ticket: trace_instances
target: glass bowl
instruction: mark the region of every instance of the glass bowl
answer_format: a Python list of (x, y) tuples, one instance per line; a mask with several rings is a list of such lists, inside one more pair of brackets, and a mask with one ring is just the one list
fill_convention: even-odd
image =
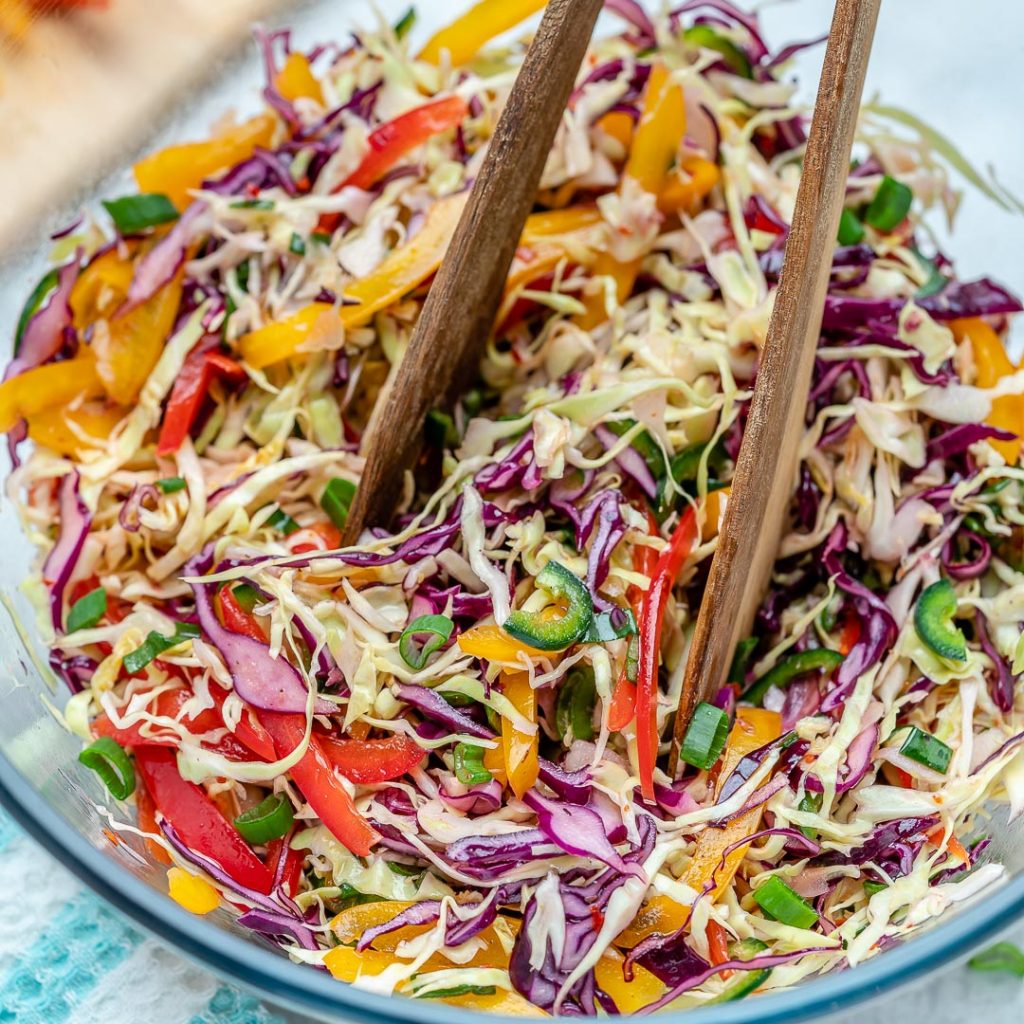
[[(235, 923), (224, 910), (198, 919), (167, 898), (164, 868), (151, 865), (137, 836), (109, 832), (109, 816), (118, 811), (95, 776), (77, 764), (80, 743), (56, 717), (65, 696), (46, 667), (46, 651), (35, 637), (31, 605), (18, 589), (34, 557), (8, 500), (0, 510), (0, 538), (7, 545), (0, 569), (0, 680), (4, 712), (0, 722), (0, 801), (24, 828), (81, 879), (137, 924), (200, 964), (274, 1002), (322, 1020), (448, 1022), (452, 1019), (494, 1019), (441, 1004), (370, 994), (335, 981), (324, 972), (291, 962)], [(974, 0), (972, 21), (999, 30), (950, 36), (948, 28), (961, 11), (959, 0), (934, 0), (926, 19), (911, 15), (908, 4), (884, 5), (866, 95), (880, 89), (884, 101), (910, 109), (954, 139), (976, 167), (995, 162), (1004, 180), (1019, 193), (1024, 176), (1024, 135), (1010, 130), (1018, 118), (1013, 93), (997, 89), (992, 69), (1013, 66), (1024, 17), (997, 0)], [(1004, 812), (997, 809), (985, 829), (994, 839), (984, 858), (1006, 865), (1006, 881), (973, 900), (953, 906), (940, 919), (862, 966), (742, 1002), (661, 1015), (668, 1024), (781, 1024), (846, 1010), (942, 968), (995, 938), (1024, 914), (1024, 826), (1006, 826)], [(257, 107), (261, 69), (257, 52), (251, 44), (213, 70), (212, 84), (184, 97), (169, 123), (107, 159), (107, 179), (81, 183), (79, 193), (47, 214), (16, 250), (0, 254), (0, 323), (9, 339), (21, 302), (41, 272), (51, 231), (69, 221), (81, 204), (128, 187), (130, 159), (144, 148), (201, 134), (227, 106), (244, 112)], [(935, 224), (936, 234), (965, 276), (989, 273), (1019, 291), (1024, 290), (1024, 264), (1019, 255), (1019, 226), (1011, 215), (973, 191), (967, 195), (951, 242), (946, 225)], [(277, 19), (294, 25), (299, 42), (343, 36), (348, 27), (374, 18), (366, 3), (311, 2)], [(798, 0), (763, 11), (765, 30), (775, 45), (827, 31), (830, 6), (818, 0)], [(425, 34), (451, 15), (433, 1), (421, 7), (418, 31)], [(821, 49), (800, 56), (798, 67), (806, 95), (820, 67)], [(404, 11), (406, 0), (386, 0), (378, 6), (392, 19)]]

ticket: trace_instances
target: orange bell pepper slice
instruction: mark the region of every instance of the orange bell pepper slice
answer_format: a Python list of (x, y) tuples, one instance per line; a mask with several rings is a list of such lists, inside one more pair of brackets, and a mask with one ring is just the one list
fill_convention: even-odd
[(458, 636), (457, 642), (462, 652), (484, 660), (507, 663), (516, 663), (522, 653), (532, 657), (544, 656), (544, 652), (540, 651), (513, 638), (498, 626), (493, 624), (488, 624), (470, 629)]
[[(951, 321), (950, 326), (958, 342), (968, 341), (971, 346), (977, 374), (976, 385), (983, 388), (993, 387), (1001, 378), (1015, 373), (1015, 368), (1007, 355), (998, 333), (981, 317), (958, 319)], [(993, 400), (991, 411), (986, 421), (989, 425), (1018, 435), (1017, 440), (990, 440), (989, 442), (1010, 465), (1017, 465), (1021, 452), (1021, 437), (1024, 433), (1024, 396), (1008, 395)]]
[[(346, 287), (345, 297), (358, 303), (344, 306), (335, 312), (344, 327), (358, 327), (367, 324), (375, 314), (393, 304), (428, 279), (438, 268), (456, 227), (465, 202), (465, 195), (445, 198), (432, 207), (420, 231), (406, 244), (394, 250), (373, 272)], [(325, 303), (313, 303), (284, 320), (275, 322), (244, 335), (237, 343), (243, 361), (256, 370), (301, 354), (300, 348), (321, 316), (334, 308)]]
[(135, 270), (132, 260), (123, 258), (115, 247), (98, 256), (81, 272), (72, 289), (69, 301), (76, 329), (82, 331), (97, 319), (112, 316), (122, 304), (128, 292)]
[(257, 146), (267, 147), (271, 145), (278, 123), (271, 114), (261, 114), (206, 141), (173, 145), (144, 158), (134, 166), (134, 172), (140, 191), (144, 193), (164, 193), (180, 211), (192, 201), (188, 190), (198, 188), (203, 181), (251, 157)]
[[(620, 189), (631, 178), (643, 191), (659, 195), (666, 184), (672, 163), (686, 130), (685, 100), (682, 87), (671, 81), (670, 72), (662, 63), (652, 67), (645, 90), (643, 107), (640, 120), (635, 130)], [(638, 258), (622, 264), (606, 251), (598, 256), (593, 273), (595, 277), (611, 277), (615, 282), (617, 303), (625, 302), (631, 292), (642, 263)], [(587, 309), (578, 319), (579, 325), (588, 331), (607, 320), (604, 290), (587, 295), (584, 301)]]
[(685, 178), (677, 172), (671, 175), (666, 185), (659, 191), (658, 202), (659, 209), (665, 213), (684, 211), (690, 213), (695, 213), (701, 200), (708, 195), (718, 183), (721, 176), (719, 168), (716, 164), (702, 157), (691, 155), (682, 161), (682, 170), (686, 172)]
[[(508, 784), (517, 797), (522, 797), (536, 782), (539, 772), (539, 737), (537, 732), (531, 735), (520, 731), (507, 719), (502, 717), (502, 747)], [(525, 719), (537, 723), (537, 706), (536, 695), (530, 683), (529, 673), (524, 672), (502, 672), (502, 693)]]
[(120, 405), (130, 405), (134, 403), (158, 360), (175, 323), (183, 289), (183, 270), (145, 302), (122, 315), (116, 315), (107, 322), (107, 329), (95, 332), (92, 345), (96, 360), (96, 369), (108, 396)]
[(417, 59), (439, 65), (445, 52), (449, 55), (450, 64), (457, 67), (468, 63), (488, 41), (515, 26), (545, 6), (547, 0), (481, 0), (473, 8), (431, 37), (419, 54)]
[[(756, 807), (735, 819), (722, 829), (707, 828), (699, 835), (694, 855), (681, 881), (700, 893), (710, 880), (715, 884), (709, 896), (713, 904), (729, 886), (746, 853), (746, 846), (741, 846), (723, 858), (724, 851), (731, 845), (756, 832), (760, 826), (762, 807)], [(777, 713), (757, 708), (740, 707), (737, 711), (736, 721), (731, 731), (719, 777), (719, 789), (743, 757), (781, 735), (781, 719)], [(690, 909), (664, 894), (658, 894), (648, 901), (635, 919), (615, 940), (619, 947), (631, 948), (651, 934), (675, 932), (689, 920)]]
[(625, 148), (629, 147), (632, 139), (634, 128), (634, 120), (630, 115), (622, 111), (613, 111), (598, 118), (597, 125), (610, 136), (615, 139)]
[(29, 370), (0, 384), (0, 432), (9, 431), (20, 419), (25, 418), (31, 423), (33, 417), (49, 409), (66, 406), (78, 398), (97, 398), (103, 395), (103, 388), (91, 349), (84, 348), (78, 356), (61, 362), (47, 364)]
[(43, 410), (33, 415), (28, 421), (28, 436), (36, 444), (63, 455), (79, 458), (86, 451), (100, 446), (108, 437), (127, 412), (124, 408), (89, 404), (74, 408), (53, 408)]
[(302, 53), (292, 52), (286, 59), (281, 69), (275, 77), (274, 84), (281, 96), (290, 102), (300, 98), (311, 99), (322, 105), (324, 97), (321, 84), (313, 74), (308, 60)]

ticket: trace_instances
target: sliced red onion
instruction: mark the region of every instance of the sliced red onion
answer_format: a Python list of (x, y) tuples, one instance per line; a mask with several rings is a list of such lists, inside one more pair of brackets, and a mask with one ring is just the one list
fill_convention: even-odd
[(66, 237), (76, 230), (83, 222), (84, 218), (84, 214), (78, 214), (70, 223), (54, 232), (50, 236), (50, 240), (57, 240)]
[(583, 471), (569, 469), (569, 474), (550, 484), (548, 495), (551, 506), (566, 516), (576, 527), (576, 544), (579, 549), (584, 543), (580, 536), (581, 526), (580, 500), (590, 488), (595, 472), (590, 469)]
[(780, 828), (767, 828), (744, 837), (726, 847), (723, 852), (715, 875), (723, 868), (729, 855), (736, 850), (757, 840), (772, 835), (779, 835), (784, 836), (791, 842), (787, 845), (795, 844), (802, 847), (809, 855), (818, 855), (821, 851), (820, 844), (810, 839), (797, 829), (778, 827)]
[(85, 655), (77, 655), (67, 659), (57, 650), (51, 650), (49, 657), (49, 663), (51, 668), (65, 683), (72, 695), (83, 691), (89, 684), (93, 675), (98, 667), (98, 663), (92, 658)]
[(51, 618), (55, 630), (61, 633), (63, 622), (63, 598), (67, 583), (73, 573), (86, 538), (91, 527), (92, 518), (79, 493), (79, 476), (76, 470), (61, 478), (58, 500), (60, 522), (57, 541), (44, 562), (42, 570), (43, 581), (50, 591)]
[(783, 732), (790, 732), (798, 722), (814, 714), (822, 702), (818, 678), (795, 679), (787, 688), (781, 713)]
[(442, 903), (436, 899), (417, 902), (400, 912), (388, 921), (366, 929), (362, 934), (356, 944), (356, 950), (360, 952), (368, 948), (376, 938), (407, 926), (422, 926), (432, 924), (440, 918)]
[(201, 201), (193, 201), (167, 234), (148, 252), (139, 261), (124, 304), (117, 315), (123, 315), (145, 302), (172, 280), (185, 261), (188, 247), (205, 228), (207, 204)]
[(655, 800), (658, 806), (674, 817), (690, 813), (698, 809), (698, 803), (691, 794), (681, 787), (677, 788), (665, 786), (654, 782), (654, 792)]
[(73, 259), (58, 270), (57, 283), (46, 304), (31, 317), (26, 326), (17, 355), (7, 366), (3, 379), (8, 380), (26, 371), (43, 365), (55, 357), (65, 345), (65, 332), (69, 329), (73, 330), (71, 308), (69, 303), (71, 292), (79, 273), (79, 253)]
[(751, 63), (756, 64), (770, 54), (761, 32), (757, 15), (745, 12), (726, 0), (688, 0), (673, 9), (670, 15), (671, 21), (674, 25), (683, 14), (705, 8), (715, 11), (727, 22), (732, 21), (746, 30), (751, 39)]
[[(221, 655), (232, 677), (235, 691), (244, 702), (258, 709), (285, 713), (304, 714), (307, 706), (307, 687), (300, 674), (284, 657), (273, 657), (268, 646), (251, 637), (229, 631), (221, 625), (213, 609), (211, 593), (215, 586), (199, 582), (190, 584), (195, 597), (197, 618), (205, 636)], [(212, 547), (208, 547), (185, 566), (184, 576), (202, 577), (212, 563)], [(313, 713), (326, 715), (338, 711), (335, 705), (322, 699), (315, 699)]]
[(604, 611), (617, 607), (600, 595), (599, 589), (606, 579), (610, 569), (610, 560), (616, 546), (626, 533), (626, 525), (622, 515), (618, 495), (609, 489), (601, 493), (586, 507), (581, 518), (580, 529), (584, 544), (590, 541), (587, 566), (586, 581), (594, 604), (598, 610)]
[(453, 707), (437, 692), (422, 686), (411, 684), (399, 684), (395, 689), (396, 696), (401, 700), (415, 707), (429, 718), (442, 724), (454, 732), (486, 739), (493, 739), (495, 735), (491, 729), (479, 723), (463, 712)]
[[(648, 497), (655, 498), (657, 494), (657, 482), (644, 458), (636, 449), (629, 445), (615, 456), (615, 461), (626, 475), (632, 478), (641, 488)], [(602, 424), (594, 428), (594, 434), (607, 451), (621, 440), (610, 428)]]
[(777, 773), (767, 782), (754, 791), (740, 809), (721, 818), (713, 819), (714, 823), (720, 825), (725, 825), (746, 814), (751, 810), (768, 802), (775, 794), (789, 785), (786, 775), (782, 773)]
[(1024, 742), (1024, 732), (1020, 732), (1003, 743), (999, 748), (986, 758), (970, 772), (971, 776), (975, 775), (986, 767), (995, 760), (1003, 756), (1006, 752), (1019, 746)]
[(567, 853), (577, 856), (595, 859), (624, 874), (638, 874), (637, 866), (628, 864), (615, 849), (606, 833), (605, 824), (600, 814), (588, 807), (554, 801), (543, 796), (534, 789), (523, 795), (523, 802), (536, 812), (540, 830), (549, 839)]
[(824, 853), (815, 862), (827, 866), (838, 865), (863, 865), (871, 861), (877, 861), (896, 845), (923, 841), (926, 835), (939, 822), (937, 815), (920, 818), (902, 818), (883, 823), (877, 827), (865, 843), (846, 854), (835, 850)]
[(456, 810), (466, 814), (483, 814), (493, 812), (502, 806), (502, 789), (500, 783), (493, 779), (486, 783), (470, 787), (463, 793), (452, 793), (442, 779), (438, 793), (444, 803)]
[(133, 533), (138, 532), (141, 526), (140, 514), (148, 501), (159, 502), (160, 492), (154, 484), (137, 484), (133, 488), (120, 510), (118, 516), (118, 521), (121, 527), (127, 531)]
[[(947, 574), (952, 578), (959, 581), (976, 579), (986, 571), (991, 561), (992, 549), (988, 541), (976, 532), (962, 528), (955, 535), (949, 538), (942, 547), (941, 560)], [(974, 545), (978, 553), (967, 561), (953, 561), (953, 544), (956, 539), (966, 539), (969, 546)]]

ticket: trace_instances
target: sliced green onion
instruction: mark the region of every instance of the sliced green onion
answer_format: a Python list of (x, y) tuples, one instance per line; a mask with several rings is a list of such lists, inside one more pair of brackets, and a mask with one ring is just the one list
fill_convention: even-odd
[(331, 234), (325, 232), (315, 231), (310, 236), (311, 240), (324, 245), (329, 245), (331, 241)]
[[(738, 972), (736, 977), (727, 984), (719, 995), (709, 1000), (707, 1004), (714, 1004), (737, 1001), (751, 994), (765, 982), (772, 972), (771, 967), (753, 970)], [(762, 954), (768, 949), (767, 944), (755, 938), (749, 938), (733, 944), (730, 949), (730, 959), (748, 961)]]
[(343, 529), (346, 523), (351, 504), (356, 492), (356, 486), (353, 482), (340, 478), (332, 478), (327, 485), (320, 500), (321, 507), (327, 514), (338, 529)]
[(262, 845), (286, 835), (292, 827), (294, 815), (290, 801), (280, 794), (271, 794), (258, 805), (244, 812), (234, 819), (235, 828), (244, 839), (252, 845)]
[(290, 535), (299, 529), (299, 524), (289, 515), (279, 508), (270, 515), (266, 521), (266, 525), (274, 529), (278, 530), (286, 536)]
[(422, 999), (455, 997), (469, 994), (478, 995), (495, 995), (497, 986), (491, 985), (482, 985), (462, 984), (448, 988), (432, 990), (421, 994), (414, 992), (414, 998)]
[(583, 639), (591, 627), (593, 612), (591, 596), (584, 582), (559, 562), (549, 561), (535, 579), (538, 588), (556, 598), (568, 602), (568, 609), (559, 619), (545, 620), (540, 615), (518, 610), (512, 612), (503, 625), (504, 630), (516, 639), (537, 649), (545, 651), (560, 651)]
[(239, 209), (272, 210), (275, 205), (273, 201), (265, 199), (253, 198), (235, 201), (229, 204), (230, 208)]
[(22, 339), (29, 322), (42, 306), (44, 302), (55, 288), (58, 282), (58, 272), (56, 268), (47, 272), (36, 285), (28, 297), (19, 316), (15, 332), (13, 352), (17, 356)]
[(709, 770), (717, 761), (726, 743), (728, 732), (728, 716), (724, 710), (706, 702), (700, 702), (695, 709), (680, 749), (680, 758), (686, 763), (703, 770)]
[(1000, 942), (968, 960), (968, 965), (971, 969), (981, 971), (998, 971), (1012, 974), (1024, 978), (1024, 951), (1012, 943), (1008, 942)]
[(290, 239), (289, 246), (289, 251), (300, 256), (305, 255), (306, 249), (306, 244), (302, 237), (297, 232), (293, 232)]
[(764, 911), (773, 919), (791, 927), (809, 929), (817, 923), (819, 916), (812, 906), (792, 889), (778, 876), (773, 876), (754, 891), (753, 898)]
[(127, 196), (112, 200), (104, 200), (103, 204), (121, 235), (133, 235), (145, 229), (178, 220), (179, 214), (173, 203), (166, 195), (158, 193)]
[(397, 39), (401, 40), (409, 33), (414, 26), (417, 19), (417, 14), (415, 6), (410, 6), (395, 24), (393, 30)]
[[(665, 456), (661, 448), (647, 430), (641, 430), (632, 440), (630, 444), (644, 459), (655, 478), (662, 476), (665, 472), (666, 464)], [(618, 437), (621, 437), (638, 424), (636, 420), (628, 418), (608, 421), (601, 425), (605, 427)]]
[(940, 657), (956, 662), (964, 662), (967, 658), (966, 640), (961, 630), (952, 623), (957, 609), (957, 596), (953, 586), (947, 579), (941, 579), (926, 588), (919, 598), (915, 609), (914, 620), (915, 629), (923, 643)]
[(884, 883), (873, 881), (867, 881), (863, 883), (864, 892), (870, 897), (884, 890), (888, 887)]
[(946, 774), (952, 757), (952, 749), (941, 740), (915, 726), (911, 726), (906, 737), (899, 748), (901, 754), (920, 764), (941, 774)]
[(575, 666), (568, 674), (566, 681), (559, 691), (556, 703), (556, 727), (560, 736), (564, 739), (592, 740), (594, 735), (593, 714), (596, 702), (596, 686), (593, 668), (587, 666)]
[(914, 248), (914, 254), (922, 268), (927, 271), (928, 277), (915, 293), (914, 298), (917, 299), (929, 297), (943, 291), (949, 282), (948, 278), (941, 273), (935, 261), (926, 258)]
[[(399, 638), (399, 652), (406, 664), (417, 671), (423, 668), (431, 655), (445, 644), (450, 637), (454, 627), (453, 621), (446, 616), (438, 614), (421, 615), (408, 625)], [(424, 635), (428, 638), (418, 646), (418, 639)]]
[[(617, 612), (603, 612), (595, 614), (590, 627), (584, 641), (588, 643), (603, 643), (632, 636), (637, 633), (637, 623), (633, 612), (629, 609), (621, 609)], [(615, 619), (620, 619), (620, 625), (615, 625)]]
[(476, 703), (474, 699), (468, 695), (457, 691), (438, 691), (443, 698), (451, 707), (460, 708), (469, 707)]
[(135, 791), (136, 781), (134, 768), (126, 751), (110, 737), (101, 737), (80, 752), (78, 761), (96, 773), (115, 799), (124, 800)]
[[(353, 906), (383, 901), (383, 897), (375, 894), (363, 893), (347, 882), (341, 882), (337, 888), (339, 893), (329, 900), (332, 913), (339, 913)], [(314, 877), (319, 879), (319, 875)]]
[(200, 634), (199, 627), (189, 623), (178, 623), (174, 634), (170, 637), (151, 631), (139, 647), (125, 655), (123, 662), (124, 670), (131, 675), (140, 671), (161, 654), (179, 645), (188, 639), (197, 638)]
[(843, 661), (843, 654), (826, 648), (815, 648), (785, 657), (770, 670), (753, 683), (741, 696), (744, 701), (758, 705), (772, 686), (781, 688), (796, 678), (807, 673), (821, 670), (832, 671)]
[(862, 222), (853, 210), (846, 208), (842, 211), (839, 224), (837, 240), (841, 246), (851, 246), (860, 243), (864, 237), (864, 228)]
[(157, 486), (163, 494), (169, 494), (175, 493), (186, 488), (187, 484), (184, 478), (180, 477), (169, 477), (157, 481)]
[(98, 587), (85, 595), (74, 603), (69, 610), (66, 626), (67, 632), (73, 633), (79, 630), (88, 629), (97, 625), (107, 610), (107, 595), (104, 587)]
[(691, 45), (717, 52), (722, 56), (723, 60), (735, 74), (749, 79), (753, 77), (752, 67), (748, 56), (728, 38), (716, 31), (709, 24), (697, 23), (684, 31), (684, 41)]
[(244, 583), (236, 586), (230, 591), (237, 604), (246, 612), (251, 613), (257, 604), (260, 603), (260, 594), (252, 585)]
[[(823, 802), (823, 796), (819, 793), (813, 793), (807, 792), (801, 800), (798, 806), (798, 810), (805, 812), (816, 813), (820, 812)], [(817, 833), (815, 829), (808, 827), (800, 827), (801, 833), (809, 839), (815, 840)]]
[(468, 786), (482, 784), (488, 782), (492, 779), (491, 773), (484, 765), (483, 759), (485, 751), (483, 747), (463, 742), (456, 744), (454, 752), (454, 770), (457, 780)]
[(905, 219), (911, 207), (913, 196), (912, 190), (906, 185), (887, 175), (883, 179), (865, 214), (865, 221), (873, 227), (882, 232), (890, 232)]

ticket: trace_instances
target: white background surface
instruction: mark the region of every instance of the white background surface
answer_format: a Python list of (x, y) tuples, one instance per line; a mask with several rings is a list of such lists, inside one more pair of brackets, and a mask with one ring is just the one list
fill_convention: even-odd
[[(962, 151), (979, 169), (993, 163), (1001, 180), (1018, 195), (1024, 195), (1024, 136), (1020, 108), (1024, 93), (1020, 84), (1024, 55), (1024, 7), (1019, 0), (885, 0), (865, 95), (879, 92), (884, 102), (909, 108), (955, 140)], [(910, 991), (838, 1019), (846, 1024), (911, 1020), (937, 1024), (961, 1024), (980, 1020), (994, 1024), (1016, 1024), (1024, 1019), (1024, 983), (1008, 977), (976, 973), (961, 967), (949, 969)], [(963, 275), (988, 274), (1024, 292), (1024, 218), (1007, 216), (979, 194), (967, 194), (949, 251)], [(826, 30), (832, 6), (827, 0), (794, 0), (763, 5), (763, 20), (770, 46), (811, 37)], [(341, 36), (347, 28), (373, 19), (363, 0), (334, 0), (332, 4), (320, 3), (293, 18), (299, 43)], [(425, 0), (419, 4), (420, 38), (464, 4)], [(191, 127), (213, 121), (223, 109), (223, 98), (190, 104), (181, 121)], [(16, 921), (23, 912), (20, 892), (8, 887), (0, 893), (0, 923)], [(0, 286), (0, 292), (24, 292), (37, 274), (34, 268), (16, 266)], [(805, 86), (816, 81), (821, 49), (798, 62)], [(409, 0), (382, 0), (378, 6), (391, 21), (403, 11)], [(252, 49), (246, 79), (256, 85), (259, 63)], [(256, 104), (255, 87), (248, 100), (237, 99), (243, 111)], [(1024, 925), (1012, 937), (1024, 944)]]

